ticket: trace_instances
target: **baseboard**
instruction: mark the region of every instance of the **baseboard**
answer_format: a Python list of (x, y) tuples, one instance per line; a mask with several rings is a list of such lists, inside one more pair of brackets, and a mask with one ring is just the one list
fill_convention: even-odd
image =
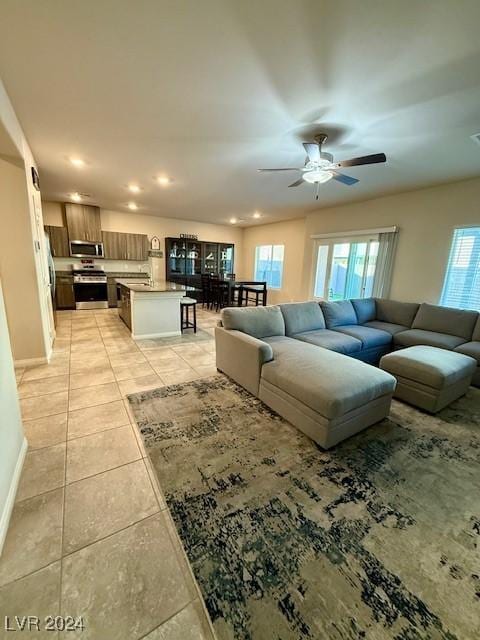
[(13, 508), (26, 454), (28, 446), (28, 443), (25, 437), (24, 437), (10, 485), (9, 491), (7, 497), (3, 510), (0, 516), (0, 555), (1, 555), (6, 536), (11, 515)]
[(31, 358), (16, 360), (14, 360), (14, 366), (17, 368), (21, 367), (36, 366), (50, 363), (49, 362), (51, 357), (51, 352), (49, 356), (36, 358)]
[(149, 334), (145, 334), (137, 335), (132, 333), (132, 338), (135, 340), (153, 339), (157, 338), (174, 337), (178, 337), (182, 335), (180, 331), (174, 331), (170, 332), (166, 332)]

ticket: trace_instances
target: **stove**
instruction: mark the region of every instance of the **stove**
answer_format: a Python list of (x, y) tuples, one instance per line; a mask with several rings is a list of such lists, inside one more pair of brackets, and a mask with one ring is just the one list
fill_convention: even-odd
[(108, 308), (108, 299), (107, 278), (103, 266), (95, 264), (93, 260), (83, 260), (79, 263), (72, 264), (73, 281), (76, 309), (83, 309)]

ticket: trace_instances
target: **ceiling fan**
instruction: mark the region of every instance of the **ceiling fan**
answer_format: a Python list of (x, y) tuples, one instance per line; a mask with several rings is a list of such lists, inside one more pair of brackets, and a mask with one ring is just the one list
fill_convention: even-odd
[(296, 187), (306, 182), (316, 185), (315, 199), (319, 200), (319, 185), (333, 179), (348, 186), (356, 184), (359, 180), (350, 176), (338, 172), (337, 169), (347, 167), (380, 163), (386, 162), (386, 157), (384, 153), (373, 154), (354, 158), (338, 162), (334, 162), (332, 154), (322, 151), (322, 145), (327, 141), (327, 134), (323, 133), (314, 137), (315, 142), (304, 142), (303, 146), (307, 154), (305, 165), (300, 168), (285, 168), (257, 169), (261, 172), (292, 171), (298, 171), (302, 172), (302, 176), (297, 180), (288, 186), (291, 187)]

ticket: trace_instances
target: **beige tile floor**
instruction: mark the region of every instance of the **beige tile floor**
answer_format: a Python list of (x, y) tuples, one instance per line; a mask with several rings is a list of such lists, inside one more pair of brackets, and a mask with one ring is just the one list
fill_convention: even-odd
[[(88, 311), (59, 312), (56, 339), (51, 364), (16, 370), (24, 428), (29, 447), (0, 564), (0, 638), (13, 635), (3, 629), (4, 615), (83, 616), (85, 629), (80, 636), (95, 639), (201, 640), (214, 637), (199, 592), (155, 476), (151, 468), (125, 396), (130, 393), (216, 374), (213, 331), (218, 315), (199, 310), (199, 327), (213, 336), (211, 340), (164, 345), (149, 341), (133, 341), (115, 310)], [(71, 631), (53, 635), (48, 630), (42, 634), (31, 632), (28, 637), (71, 637)]]

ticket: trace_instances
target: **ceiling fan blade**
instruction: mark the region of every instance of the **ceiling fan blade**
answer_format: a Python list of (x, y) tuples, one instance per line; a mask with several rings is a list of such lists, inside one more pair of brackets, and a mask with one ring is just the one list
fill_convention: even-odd
[(349, 167), (353, 166), (373, 164), (386, 162), (386, 157), (384, 153), (376, 153), (378, 154), (373, 154), (342, 161), (335, 164), (336, 167)]
[(301, 168), (260, 168), (262, 169), (257, 169), (257, 171), (262, 172), (268, 172), (287, 171), (301, 171)]
[(303, 177), (302, 177), (296, 181), (288, 186), (291, 187), (295, 187), (299, 186), (304, 183)]
[(343, 184), (350, 186), (355, 184), (359, 182), (359, 180), (350, 176), (332, 171), (333, 176), (333, 180), (334, 179)]
[(316, 143), (310, 143), (304, 142), (303, 145), (308, 157), (311, 162), (319, 162), (321, 158), (319, 145)]

